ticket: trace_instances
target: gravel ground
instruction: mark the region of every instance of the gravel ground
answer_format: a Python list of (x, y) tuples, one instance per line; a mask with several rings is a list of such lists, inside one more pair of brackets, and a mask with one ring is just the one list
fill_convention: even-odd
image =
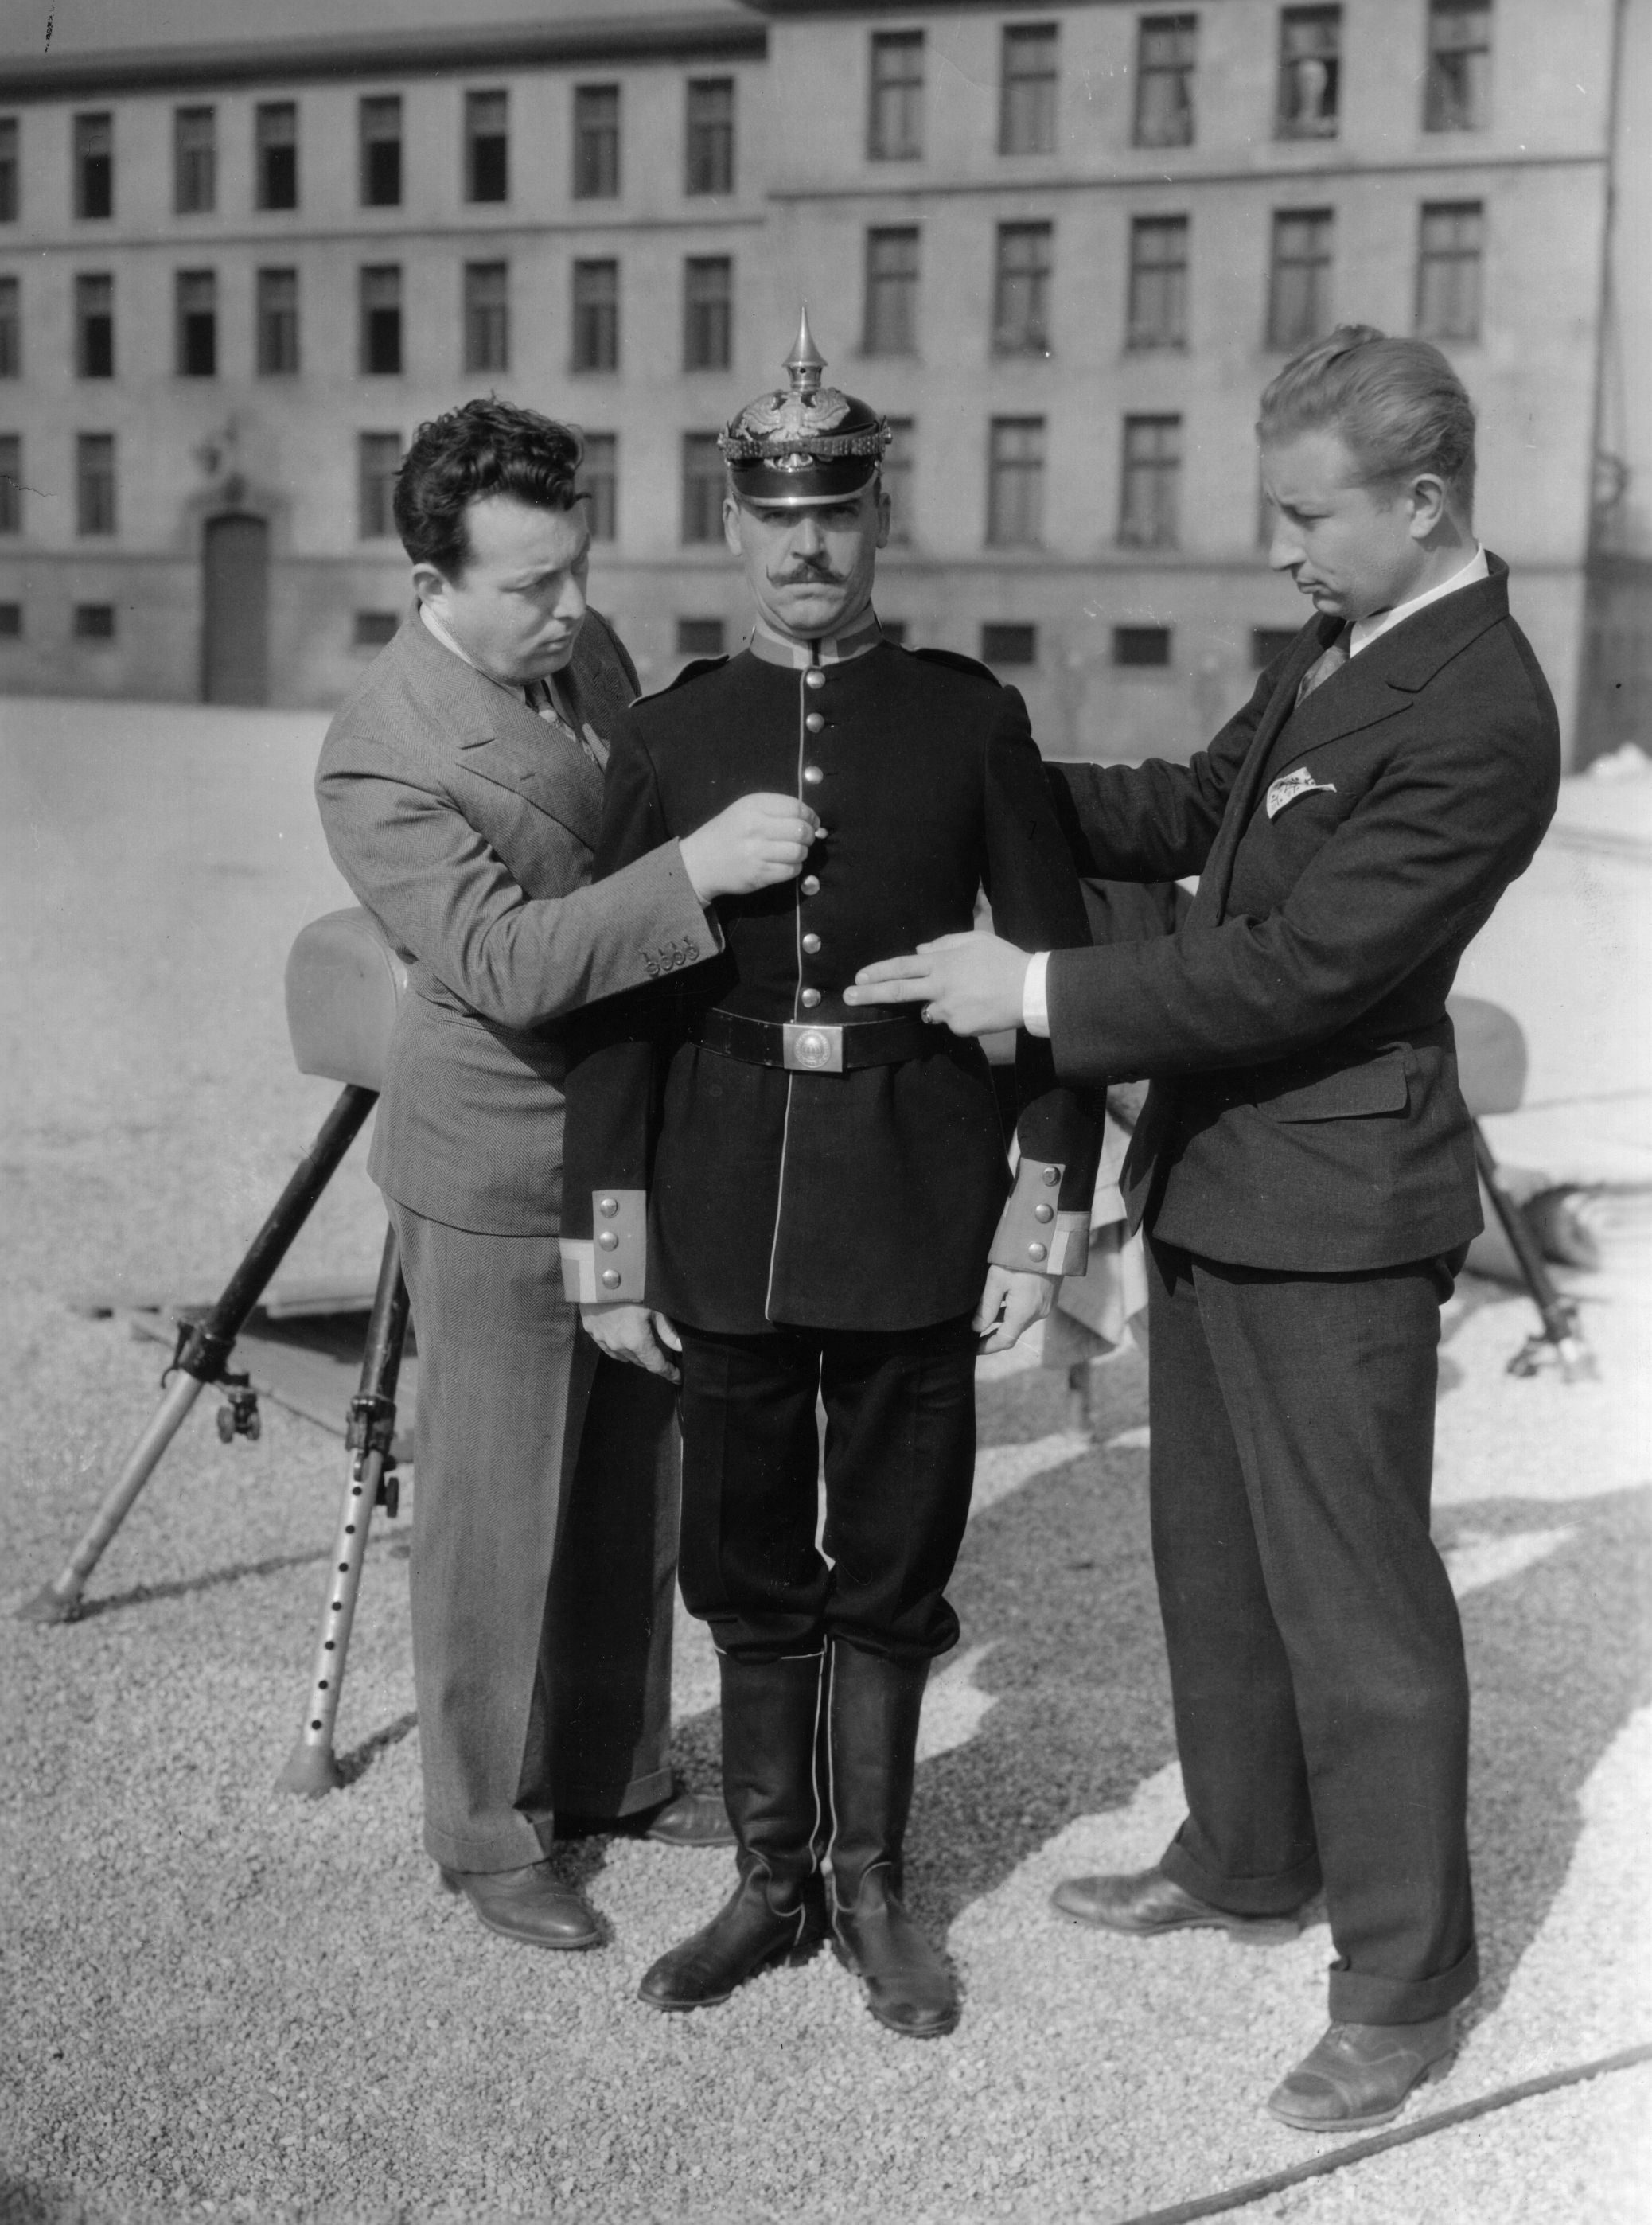
[[(417, 1759), (405, 1608), (405, 1519), (373, 1544), (339, 1730), (347, 1790), (313, 1805), (270, 1791), (295, 1730), (343, 1456), (325, 1431), (272, 1411), (261, 1442), (225, 1449), (198, 1412), (108, 1553), (79, 1625), (44, 1630), (0, 1619), (6, 1741), (0, 1765), (0, 1954), (10, 2008), (0, 2036), (0, 2225), (61, 2220), (644, 2221), (1107, 2223), (1290, 2166), (1316, 2151), (1258, 2105), (1322, 2025), (1326, 1929), (1267, 1954), (1198, 1934), (1142, 1945), (1060, 1926), (1044, 1896), (1072, 1868), (1150, 1861), (1177, 1821), (1179, 1791), (1146, 1540), (1143, 1372), (1133, 1353), (1102, 1370), (1096, 1444), (1069, 1436), (1059, 1378), (1025, 1366), (984, 1370), (982, 1489), (955, 1588), (965, 1640), (932, 1685), (910, 1854), (915, 1907), (950, 1943), (968, 1998), (958, 2034), (923, 2048), (881, 2032), (830, 1957), (763, 1977), (714, 2014), (667, 2020), (634, 2003), (636, 1975), (721, 1895), (728, 1859), (617, 1840), (570, 1843), (560, 1857), (613, 1930), (606, 1952), (560, 1958), (514, 1949), (438, 1893), (417, 1843)], [(0, 1295), (0, 1528), (11, 1604), (54, 1572), (154, 1399), (158, 1349), (69, 1309), (87, 1288), (215, 1288), (326, 1111), (330, 1090), (289, 1070), (279, 990), (282, 954), (302, 920), (343, 899), (313, 824), (307, 784), (320, 724), (307, 717), (41, 703), (0, 709), (0, 1059), (7, 1278)], [(1577, 1280), (1602, 1380), (1511, 1382), (1503, 1367), (1531, 1323), (1515, 1294), (1465, 1281), (1450, 1318), (1440, 1409), (1440, 1530), (1463, 1601), (1477, 1700), (1472, 1823), (1486, 1974), (1458, 2062), (1416, 2108), (1442, 2107), (1652, 2038), (1645, 1789), (1652, 1779), (1645, 1573), (1652, 1436), (1641, 1380), (1652, 1305), (1641, 1043), (1606, 1017), (1638, 953), (1644, 863), (1620, 838), (1645, 797), (1618, 796), (1610, 817), (1619, 850), (1548, 848), (1477, 950), (1469, 986), (1516, 1005), (1533, 1036), (1535, 1114), (1514, 1114), (1498, 1148), (1530, 1163), (1539, 1115), (1573, 1155), (1563, 1170), (1600, 1181), (1606, 1272)], [(1648, 2070), (1535, 2100), (1251, 2206), (1244, 2216), (1440, 2225), (1524, 2219), (1623, 2225), (1646, 2217)], [(370, 1272), (383, 1225), (357, 1151), (292, 1260), (294, 1273)], [(716, 1734), (703, 1637), (684, 1626), (676, 1696), (680, 1764), (708, 1783)], [(1613, 980), (1557, 960), (1555, 936), (1575, 924), (1578, 951), (1612, 953)], [(1567, 811), (1588, 834), (1599, 796), (1576, 783)]]

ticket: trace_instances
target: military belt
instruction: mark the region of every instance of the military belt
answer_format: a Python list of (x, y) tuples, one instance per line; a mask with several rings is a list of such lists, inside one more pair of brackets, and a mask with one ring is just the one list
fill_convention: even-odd
[(694, 1030), (696, 1039), (707, 1048), (739, 1061), (792, 1071), (837, 1073), (894, 1063), (930, 1054), (940, 1046), (947, 1031), (908, 1017), (845, 1024), (813, 1022), (775, 1023), (714, 1007), (702, 1015)]

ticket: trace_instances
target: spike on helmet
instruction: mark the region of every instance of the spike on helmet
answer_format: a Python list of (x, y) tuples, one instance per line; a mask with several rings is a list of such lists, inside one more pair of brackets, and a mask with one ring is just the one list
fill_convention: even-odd
[(852, 500), (875, 477), (891, 436), (889, 423), (864, 402), (820, 384), (826, 365), (810, 332), (806, 306), (792, 353), (783, 366), (788, 375), (788, 388), (770, 392), (747, 404), (726, 426), (718, 439), (737, 498), (750, 504), (801, 508)]

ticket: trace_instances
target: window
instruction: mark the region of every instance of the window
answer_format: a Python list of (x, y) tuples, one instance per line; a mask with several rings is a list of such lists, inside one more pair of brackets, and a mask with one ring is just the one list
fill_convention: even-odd
[(352, 643), (355, 647), (377, 649), (388, 643), (397, 632), (400, 622), (400, 614), (395, 611), (358, 610), (353, 613)]
[(1300, 629), (1253, 628), (1250, 632), (1250, 662), (1253, 669), (1261, 671), (1286, 652), (1297, 639)]
[(1483, 205), (1478, 202), (1425, 205), (1421, 212), (1415, 327), (1418, 336), (1432, 339), (1474, 340), (1480, 333), (1484, 219)]
[(1276, 212), (1273, 220), (1272, 256), (1267, 330), (1268, 345), (1279, 349), (1293, 349), (1313, 340), (1331, 326), (1330, 297), (1333, 216), (1330, 210)]
[(0, 223), (16, 222), (19, 213), (19, 126), (16, 117), (0, 118)]
[(1181, 418), (1174, 415), (1125, 417), (1118, 539), (1121, 544), (1141, 548), (1174, 548), (1179, 538), (1179, 489), (1181, 444)]
[(359, 103), (360, 196), (364, 206), (398, 206), (402, 200), (402, 104), (399, 95), (363, 98)]
[(112, 117), (107, 112), (76, 115), (73, 125), (74, 213), (79, 219), (108, 219), (113, 214), (113, 143)]
[(982, 624), (980, 635), (981, 662), (994, 666), (1031, 666), (1036, 663), (1036, 627), (1031, 624), (988, 622)]
[(115, 374), (113, 285), (111, 276), (101, 274), (77, 276), (74, 286), (75, 358), (77, 376), (82, 378), (111, 378)]
[(261, 104), (255, 111), (255, 197), (257, 208), (267, 211), (294, 210), (299, 206), (297, 109), (294, 103)]
[(0, 639), (15, 640), (21, 638), (22, 634), (22, 607), (20, 603), (11, 601), (0, 603)]
[(21, 288), (19, 280), (12, 276), (2, 276), (0, 280), (0, 377), (12, 378), (21, 376)]
[(1127, 319), (1128, 345), (1134, 350), (1186, 346), (1187, 339), (1187, 323), (1189, 220), (1185, 217), (1138, 219), (1132, 220)]
[(685, 193), (690, 196), (731, 193), (734, 185), (734, 80), (728, 79), (690, 80), (687, 91)]
[(592, 542), (614, 542), (617, 534), (617, 436), (611, 433), (587, 433), (584, 435), (582, 460), (576, 484), (587, 497), (586, 510)]
[(730, 367), (731, 345), (732, 264), (729, 257), (689, 257), (685, 263), (684, 311), (684, 370), (725, 370)]
[(256, 362), (260, 376), (296, 375), (300, 368), (299, 339), (298, 278), (296, 269), (260, 269), (256, 279)]
[(1005, 28), (1003, 34), (999, 150), (1003, 154), (1053, 153), (1056, 146), (1056, 110), (1058, 76), (1058, 27), (1053, 24)]
[(722, 537), (721, 511), (725, 486), (724, 465), (716, 434), (689, 434), (683, 435), (681, 539), (685, 545), (718, 542)]
[(1168, 668), (1171, 662), (1171, 632), (1168, 628), (1155, 626), (1119, 626), (1111, 631), (1111, 662), (1116, 668), (1142, 669)]
[(116, 612), (112, 604), (74, 604), (72, 614), (72, 631), (73, 638), (81, 641), (110, 642), (116, 637)]
[(618, 265), (616, 260), (576, 261), (573, 267), (573, 370), (592, 371), (612, 371), (618, 368), (619, 340), (618, 319)]
[(1431, 0), (1428, 14), (1428, 48), (1425, 83), (1424, 129), (1430, 131), (1484, 129), (1489, 121), (1491, 0)]
[(214, 108), (208, 106), (178, 107), (174, 116), (174, 211), (180, 214), (212, 212), (216, 206), (216, 123)]
[(721, 656), (725, 649), (725, 626), (722, 618), (679, 618), (676, 623), (676, 654), (687, 657)]
[(1282, 14), (1276, 131), (1280, 137), (1330, 138), (1337, 134), (1339, 117), (1341, 10), (1339, 6), (1285, 8)]
[(891, 438), (881, 465), (881, 479), (891, 503), (890, 546), (909, 546), (914, 540), (914, 511), (913, 491), (915, 446), (915, 426), (914, 419), (903, 417), (889, 419)]
[(396, 532), (392, 502), (401, 460), (400, 435), (396, 433), (364, 433), (358, 437), (358, 536), (364, 540), (389, 537)]
[(576, 199), (617, 198), (620, 190), (620, 94), (618, 86), (577, 86), (574, 94), (574, 153), (573, 193)]
[(997, 234), (994, 319), (994, 345), (999, 353), (1049, 354), (1050, 281), (1053, 255), (1053, 227), (1047, 223), (1000, 225)]
[(1190, 145), (1194, 140), (1193, 78), (1196, 54), (1197, 17), (1185, 15), (1144, 16), (1138, 24), (1134, 144), (1145, 147)]
[(868, 155), (874, 160), (915, 160), (922, 155), (922, 111), (924, 49), (923, 32), (918, 31), (873, 35), (870, 44), (870, 89), (868, 138)]
[(467, 92), (465, 107), (465, 197), (471, 203), (503, 203), (509, 196), (508, 96), (504, 91)]
[(21, 435), (0, 434), (0, 534), (17, 534), (22, 529), (22, 471)]
[(399, 265), (363, 266), (359, 274), (360, 322), (359, 358), (362, 373), (369, 375), (399, 375), (402, 369), (402, 269)]
[(212, 271), (180, 271), (175, 277), (176, 340), (176, 369), (179, 376), (210, 377), (217, 375), (217, 315), (216, 276)]
[(919, 234), (916, 227), (875, 228), (867, 232), (864, 349), (868, 355), (899, 355), (914, 353), (916, 345), (916, 301), (919, 266)]
[(465, 264), (463, 282), (463, 314), (465, 369), (472, 372), (502, 372), (510, 369), (508, 265), (501, 261)]
[(83, 536), (112, 536), (117, 530), (115, 438), (110, 434), (80, 434), (76, 440), (77, 532)]
[(994, 418), (990, 427), (987, 542), (994, 547), (1040, 546), (1042, 539), (1045, 420), (1037, 418)]

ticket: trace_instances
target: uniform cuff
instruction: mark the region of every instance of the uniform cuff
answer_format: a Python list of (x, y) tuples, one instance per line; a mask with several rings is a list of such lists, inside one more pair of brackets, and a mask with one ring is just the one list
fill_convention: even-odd
[(559, 1243), (565, 1296), (571, 1303), (591, 1305), (646, 1303), (647, 1195), (645, 1190), (599, 1189), (592, 1193), (592, 1239), (561, 1238)]
[(1087, 1265), (1090, 1219), (1086, 1211), (1062, 1211), (1057, 1204), (1065, 1164), (1022, 1158), (1017, 1170), (1014, 1189), (1003, 1209), (989, 1255), (990, 1263), (1009, 1270), (1058, 1277), (1083, 1274)]
[(1022, 993), (1022, 1026), (1032, 1036), (1048, 1038), (1051, 1034), (1046, 985), (1049, 952), (1034, 954), (1029, 963), (1023, 982)]

